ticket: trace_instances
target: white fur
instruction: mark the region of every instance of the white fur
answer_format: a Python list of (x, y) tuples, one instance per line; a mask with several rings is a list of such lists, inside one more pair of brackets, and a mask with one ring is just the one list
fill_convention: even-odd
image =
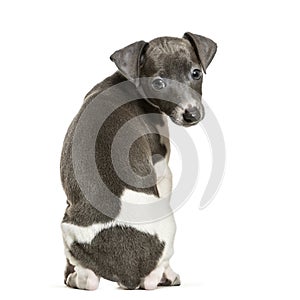
[(156, 288), (161, 281), (163, 283), (166, 279), (171, 281), (171, 285), (179, 285), (180, 283), (180, 279), (179, 275), (174, 272), (169, 265), (170, 264), (161, 264), (156, 267), (151, 273), (141, 280), (141, 285), (144, 289), (148, 290), (152, 290)]
[(88, 290), (95, 290), (98, 288), (99, 284), (99, 279), (92, 270), (84, 268), (80, 266), (76, 266), (75, 268), (75, 272), (71, 273), (68, 277), (66, 281), (66, 284), (71, 287)]
[[(136, 205), (142, 204), (150, 204), (158, 201), (158, 199), (156, 196), (143, 193), (134, 191), (129, 189), (125, 189), (120, 199), (123, 203), (124, 202), (132, 204), (138, 204)], [(119, 219), (123, 219), (121, 216), (124, 214), (124, 210), (123, 212), (121, 207), (120, 217), (117, 218)]]
[(165, 273), (166, 278), (170, 280), (173, 284), (175, 281), (176, 280), (180, 282), (180, 279), (178, 274), (174, 272), (170, 266), (167, 266), (165, 269), (164, 273)]
[(157, 268), (153, 270), (150, 274), (143, 279), (142, 286), (147, 290), (151, 290), (155, 289), (160, 282), (162, 278), (165, 268), (162, 266), (158, 266)]
[(159, 197), (163, 198), (167, 197), (170, 198), (172, 190), (172, 175), (169, 167), (166, 160), (164, 159), (155, 164), (155, 169), (157, 176), (157, 186), (159, 193)]
[(111, 228), (113, 226), (113, 222), (108, 222), (110, 223), (98, 223), (85, 227), (67, 223), (62, 223), (61, 227), (62, 229), (64, 241), (69, 248), (71, 246), (73, 242), (85, 243), (90, 244), (96, 235), (101, 231), (105, 229)]

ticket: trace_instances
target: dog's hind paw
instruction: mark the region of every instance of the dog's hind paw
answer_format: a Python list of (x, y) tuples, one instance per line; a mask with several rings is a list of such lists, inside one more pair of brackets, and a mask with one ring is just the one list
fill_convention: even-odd
[(158, 285), (159, 286), (180, 286), (181, 284), (180, 277), (178, 274), (172, 282), (171, 280), (167, 278), (165, 274), (163, 274), (163, 277)]
[(164, 272), (160, 282), (158, 285), (161, 286), (177, 286), (181, 285), (180, 276), (172, 270), (170, 266), (168, 266), (165, 270), (165, 272)]
[(100, 278), (96, 276), (94, 272), (91, 270), (80, 267), (79, 268), (78, 266), (74, 268), (75, 272), (69, 274), (65, 282), (67, 286), (71, 287), (72, 288), (76, 288), (86, 290), (91, 290), (89, 291), (96, 290), (98, 287)]

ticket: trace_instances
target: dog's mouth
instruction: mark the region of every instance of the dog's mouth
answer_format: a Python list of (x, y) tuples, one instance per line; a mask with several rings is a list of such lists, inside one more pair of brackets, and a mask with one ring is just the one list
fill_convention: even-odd
[(170, 115), (170, 119), (177, 125), (187, 127), (189, 127), (197, 124), (201, 121), (199, 120), (200, 121), (187, 122), (185, 121), (181, 118), (178, 119), (178, 118), (171, 116)]

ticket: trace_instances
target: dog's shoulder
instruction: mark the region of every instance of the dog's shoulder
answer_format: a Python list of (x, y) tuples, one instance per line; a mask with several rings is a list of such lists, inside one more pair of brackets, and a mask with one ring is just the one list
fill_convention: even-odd
[(107, 89), (124, 81), (126, 81), (126, 78), (119, 72), (115, 72), (114, 74), (108, 77), (101, 82), (97, 84), (88, 92), (84, 98), (84, 102), (85, 102), (92, 99), (98, 95), (100, 93)]

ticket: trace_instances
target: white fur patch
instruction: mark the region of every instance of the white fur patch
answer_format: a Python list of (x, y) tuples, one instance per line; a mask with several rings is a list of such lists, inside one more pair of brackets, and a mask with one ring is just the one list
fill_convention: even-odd
[(76, 288), (87, 290), (95, 290), (98, 288), (99, 284), (99, 279), (92, 270), (88, 269), (82, 267), (77, 265), (75, 268), (74, 272), (70, 274), (69, 275), (66, 281), (67, 285), (71, 287)]
[(113, 222), (108, 222), (110, 223), (99, 223), (95, 224), (85, 227), (67, 223), (63, 223), (62, 222), (61, 227), (63, 234), (64, 241), (69, 248), (71, 246), (73, 242), (85, 243), (90, 244), (96, 235), (100, 232), (105, 229), (111, 228), (113, 226)]
[(160, 198), (166, 198), (166, 197), (170, 198), (172, 190), (172, 175), (169, 167), (166, 160), (164, 159), (165, 160), (158, 161), (154, 166), (157, 176), (157, 186)]
[[(86, 243), (90, 244), (95, 237), (103, 230), (119, 226), (131, 227), (136, 229), (141, 232), (147, 233), (153, 235), (157, 235), (160, 241), (165, 243), (165, 247), (163, 255), (160, 261), (167, 259), (171, 257), (173, 253), (173, 244), (176, 227), (173, 215), (172, 214), (158, 221), (152, 223), (136, 224), (127, 224), (123, 222), (115, 220), (111, 222), (107, 223), (99, 223), (84, 227), (72, 224), (66, 223), (62, 223), (61, 227), (62, 229), (64, 241), (67, 247), (70, 248), (73, 242)], [(66, 250), (66, 256), (71, 260), (72, 260), (67, 249)], [(133, 191), (130, 191), (131, 196)]]
[[(120, 199), (123, 202), (140, 205), (145, 204), (150, 204), (159, 201), (159, 200), (155, 195), (151, 195), (139, 192), (134, 191), (129, 189), (125, 189)], [(122, 207), (121, 210), (120, 215), (122, 215)], [(122, 219), (122, 217), (119, 218)]]
[(174, 281), (175, 283), (176, 277), (179, 282), (180, 280), (179, 275), (173, 271), (171, 267), (169, 266), (167, 266), (164, 272), (167, 279), (168, 279), (173, 283)]
[(161, 280), (163, 273), (165, 268), (162, 266), (158, 266), (157, 268), (152, 271), (149, 275), (145, 277), (142, 283), (143, 288), (144, 288), (147, 290), (151, 290), (156, 289)]

